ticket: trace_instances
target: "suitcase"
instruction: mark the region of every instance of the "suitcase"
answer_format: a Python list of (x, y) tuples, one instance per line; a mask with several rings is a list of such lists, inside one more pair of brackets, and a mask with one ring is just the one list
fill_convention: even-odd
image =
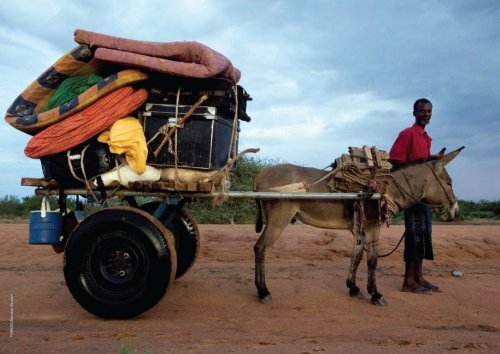
[[(213, 170), (219, 169), (226, 165), (230, 151), (234, 119), (230, 116), (221, 115), (217, 107), (199, 106), (184, 124), (182, 128), (177, 129), (177, 167)], [(146, 103), (146, 110), (142, 114), (143, 125), (144, 129), (149, 152), (148, 164), (160, 167), (175, 167), (175, 155), (169, 151), (169, 143), (165, 144), (156, 158), (152, 154), (158, 147), (163, 139), (164, 135), (160, 134), (154, 140), (150, 141), (162, 126), (175, 123), (176, 119), (175, 113), (176, 105)], [(182, 118), (192, 106), (186, 105), (178, 105), (178, 119)], [(239, 122), (238, 120), (235, 135), (239, 132)], [(171, 142), (176, 138), (173, 134)], [(237, 146), (237, 136), (235, 142)]]
[[(177, 101), (177, 94), (180, 87), (179, 100), (179, 104), (184, 105), (192, 105), (204, 94), (208, 95), (208, 100), (203, 103), (207, 106), (212, 106), (217, 107), (219, 114), (234, 117), (236, 110), (236, 105), (234, 89), (234, 85), (230, 80), (222, 78), (210, 78), (206, 79), (186, 78), (156, 74), (151, 76), (148, 82), (148, 87), (149, 91), (148, 102), (159, 104), (171, 104), (175, 105)], [(249, 122), (252, 119), (246, 114), (247, 101), (253, 100), (243, 87), (237, 84), (238, 112), (238, 119)]]
[(83, 186), (85, 179), (89, 180), (116, 167), (115, 160), (116, 155), (111, 153), (107, 144), (101, 143), (94, 139), (92, 139), (65, 152), (57, 154), (44, 156), (40, 158), (44, 179), (48, 180), (53, 179), (57, 180), (62, 187), (74, 187)]

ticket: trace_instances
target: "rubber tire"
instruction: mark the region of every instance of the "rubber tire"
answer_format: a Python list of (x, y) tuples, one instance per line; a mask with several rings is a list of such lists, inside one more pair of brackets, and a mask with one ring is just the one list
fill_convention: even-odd
[(68, 239), (64, 256), (64, 274), (67, 286), (78, 303), (90, 313), (103, 318), (127, 319), (135, 317), (154, 306), (164, 295), (175, 279), (177, 260), (171, 232), (149, 214), (136, 208), (122, 207), (112, 207), (97, 212), (89, 216), (79, 223)]
[[(162, 224), (170, 230), (174, 236), (174, 242), (177, 255), (177, 264), (176, 279), (177, 279), (184, 275), (194, 264), (199, 254), (200, 242), (200, 235), (199, 230), (191, 214), (186, 209), (173, 206), (167, 206), (167, 209), (159, 219)], [(143, 204), (139, 208), (151, 214), (153, 214), (160, 204), (159, 200)], [(176, 207), (179, 214), (173, 220), (169, 225), (165, 225), (169, 215)]]

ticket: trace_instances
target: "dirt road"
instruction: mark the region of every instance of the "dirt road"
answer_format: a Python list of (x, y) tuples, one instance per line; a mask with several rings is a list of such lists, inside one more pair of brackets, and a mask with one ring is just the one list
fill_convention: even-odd
[[(424, 274), (444, 291), (430, 295), (419, 295), (400, 292), (403, 269), (401, 250), (379, 261), (378, 288), (390, 304), (386, 307), (373, 306), (369, 302), (348, 297), (345, 284), (352, 238), (347, 231), (322, 230), (302, 225), (290, 225), (268, 255), (268, 285), (275, 301), (270, 305), (262, 305), (258, 301), (253, 281), (253, 245), (257, 238), (252, 225), (201, 225), (202, 243), (199, 259), (189, 273), (175, 282), (166, 295), (153, 309), (132, 320), (121, 321), (100, 319), (83, 310), (72, 297), (65, 285), (62, 269), (62, 256), (53, 252), (50, 246), (28, 246), (28, 224), (0, 224), (0, 352), (11, 353), (118, 353), (122, 350), (132, 353), (377, 353), (423, 352), (428, 353), (465, 352), (500, 353), (500, 225), (434, 225), (435, 261), (424, 263)], [(382, 230), (381, 251), (388, 251), (396, 244), (403, 231), (402, 225), (395, 225)], [(358, 273), (359, 285), (363, 290), (366, 286), (366, 270), (364, 264)], [(465, 273), (463, 277), (451, 276), (452, 269)]]

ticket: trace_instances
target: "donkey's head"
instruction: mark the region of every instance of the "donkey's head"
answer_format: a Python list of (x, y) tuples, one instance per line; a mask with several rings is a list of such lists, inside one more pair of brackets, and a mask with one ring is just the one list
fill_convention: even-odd
[(424, 195), (420, 202), (434, 206), (443, 221), (452, 221), (458, 216), (459, 210), (457, 200), (452, 188), (452, 181), (444, 166), (459, 154), (458, 153), (465, 147), (460, 148), (442, 156), (437, 160), (426, 163), (431, 172), (431, 176), (427, 181)]

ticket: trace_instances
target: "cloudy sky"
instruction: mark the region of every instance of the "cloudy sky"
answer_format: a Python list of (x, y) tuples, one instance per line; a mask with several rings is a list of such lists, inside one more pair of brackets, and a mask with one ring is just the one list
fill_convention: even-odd
[[(5, 112), (15, 98), (48, 67), (77, 44), (73, 40), (73, 31), (78, 28), (133, 39), (166, 42), (192, 40), (203, 43), (227, 56), (242, 73), (240, 84), (254, 97), (246, 109), (253, 121), (241, 125), (240, 150), (251, 147), (262, 148), (257, 157), (323, 168), (351, 146), (367, 145), (389, 150), (399, 131), (413, 124), (412, 105), (416, 98), (427, 97), (434, 103), (433, 119), (427, 129), (433, 140), (432, 152), (436, 153), (444, 146), (450, 151), (465, 144), (466, 148), (448, 167), (458, 198), (467, 200), (500, 199), (500, 72), (500, 1), (363, 0), (293, 0), (283, 1), (261, 0), (132, 0), (24, 0), (1, 0), (0, 5), (0, 111)], [(0, 197), (11, 194), (21, 196), (32, 195), (33, 188), (20, 186), (21, 176), (42, 177), (39, 161), (25, 157), (23, 151), (30, 137), (4, 123), (0, 127)]]

